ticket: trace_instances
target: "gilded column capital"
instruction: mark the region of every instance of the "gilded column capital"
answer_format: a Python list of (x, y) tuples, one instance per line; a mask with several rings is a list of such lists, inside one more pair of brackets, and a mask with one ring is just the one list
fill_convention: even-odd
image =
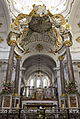
[(69, 32), (65, 32), (63, 35), (63, 45), (66, 46), (70, 46), (68, 47), (72, 46), (72, 37), (71, 32), (67, 31)]
[(63, 45), (66, 46), (70, 46), (68, 47), (72, 46), (72, 42), (69, 40), (65, 40), (67, 41), (63, 41)]
[(17, 42), (16, 40), (10, 39), (10, 42), (9, 40), (8, 45), (9, 45), (12, 46), (10, 45), (16, 46)]
[(15, 46), (17, 43), (16, 38), (17, 34), (15, 34), (15, 33), (11, 31), (8, 35), (7, 41), (8, 45), (10, 45), (11, 47), (11, 45)]
[(18, 93), (14, 93), (13, 96), (17, 96), (15, 97), (19, 96)]
[(58, 58), (60, 61), (64, 59), (64, 56), (59, 56)]

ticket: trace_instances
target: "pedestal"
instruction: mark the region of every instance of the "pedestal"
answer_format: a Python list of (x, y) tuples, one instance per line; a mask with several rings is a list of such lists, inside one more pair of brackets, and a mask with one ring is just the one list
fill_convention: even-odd
[(12, 107), (15, 108), (19, 108), (20, 102), (20, 97), (18, 95), (14, 95), (12, 98)]
[(78, 99), (77, 94), (71, 94), (69, 95), (68, 96), (68, 107), (71, 108), (78, 108)]
[(77, 94), (72, 94), (68, 95), (63, 95), (59, 98), (62, 98), (60, 100), (61, 106), (62, 108), (66, 107), (71, 108), (78, 108), (79, 107), (78, 104), (79, 106), (78, 102), (78, 98)]
[(63, 94), (64, 95), (61, 95), (60, 99), (61, 107), (63, 108), (68, 107), (68, 99), (67, 95)]
[(3, 96), (2, 101), (2, 108), (10, 109), (12, 106), (12, 94), (8, 95), (3, 95), (2, 98)]

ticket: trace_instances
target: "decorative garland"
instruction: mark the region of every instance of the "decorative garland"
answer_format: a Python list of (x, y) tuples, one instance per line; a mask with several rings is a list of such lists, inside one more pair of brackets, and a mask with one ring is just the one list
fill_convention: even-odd
[(78, 93), (78, 91), (77, 87), (78, 87), (75, 81), (68, 81), (68, 84), (67, 82), (65, 90), (66, 94), (74, 94)]
[(5, 82), (4, 81), (2, 90), (1, 94), (10, 94), (14, 92), (13, 83), (11, 82)]

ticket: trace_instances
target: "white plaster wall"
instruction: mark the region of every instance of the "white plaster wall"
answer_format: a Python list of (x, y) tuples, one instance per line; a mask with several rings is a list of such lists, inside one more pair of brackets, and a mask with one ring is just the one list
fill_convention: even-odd
[(0, 65), (1, 63), (0, 70), (0, 90), (1, 92), (3, 82), (6, 80), (6, 74), (7, 64), (6, 63), (2, 63), (1, 61)]

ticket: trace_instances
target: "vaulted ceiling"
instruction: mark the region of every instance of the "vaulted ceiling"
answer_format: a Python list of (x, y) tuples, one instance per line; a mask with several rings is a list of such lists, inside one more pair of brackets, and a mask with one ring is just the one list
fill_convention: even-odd
[(52, 74), (53, 72), (54, 74), (54, 68), (56, 67), (56, 63), (55, 62), (51, 57), (44, 55), (35, 55), (31, 56), (24, 61), (23, 66), (26, 70), (25, 71), (27, 72), (25, 72), (27, 76), (26, 77), (26, 78), (30, 76), (32, 73), (41, 71), (45, 73), (46, 74), (51, 78)]
[(0, 0), (0, 50), (4, 50), (2, 49), (7, 50), (8, 48), (8, 44), (7, 46), (6, 40), (8, 33), (10, 29), (10, 16), (7, 4), (5, 0)]

